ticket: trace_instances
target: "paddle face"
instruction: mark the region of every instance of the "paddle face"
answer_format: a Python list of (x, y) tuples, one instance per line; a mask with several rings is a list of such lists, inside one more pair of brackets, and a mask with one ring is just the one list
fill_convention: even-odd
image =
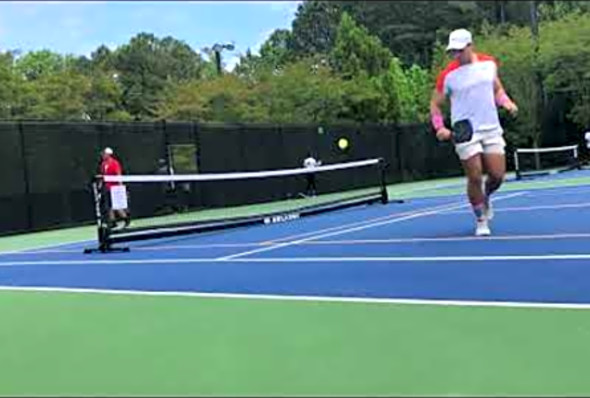
[(462, 143), (467, 142), (471, 140), (473, 135), (473, 128), (471, 122), (467, 119), (461, 120), (453, 124), (452, 131), (452, 138), (455, 143)]

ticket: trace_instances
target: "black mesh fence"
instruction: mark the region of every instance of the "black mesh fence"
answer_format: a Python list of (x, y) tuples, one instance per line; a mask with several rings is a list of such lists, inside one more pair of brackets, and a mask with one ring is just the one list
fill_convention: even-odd
[(428, 125), (408, 125), (398, 127), (399, 130), (397, 135), (398, 143), (398, 150), (401, 173), (404, 181), (409, 181), (433, 178), (455, 176), (461, 174), (461, 165), (454, 151), (453, 145), (448, 142), (439, 142)]
[(0, 123), (0, 158), (2, 162), (2, 174), (0, 186), (0, 229), (4, 231), (24, 231), (31, 228), (31, 221), (28, 212), (29, 207), (28, 202), (29, 197), (28, 193), (26, 170), (23, 154), (22, 139), (18, 125), (10, 123)]
[[(461, 174), (460, 166), (451, 145), (438, 143), (429, 127), (424, 125), (397, 126), (393, 125), (252, 125), (158, 121), (151, 123), (94, 123), (32, 122), (0, 123), (0, 153), (5, 171), (0, 186), (0, 234), (47, 229), (93, 222), (94, 215), (89, 185), (93, 176), (99, 172), (100, 150), (110, 146), (122, 165), (125, 174), (200, 173), (235, 172), (295, 168), (300, 167), (309, 153), (322, 161), (324, 165), (364, 159), (382, 157), (386, 163), (386, 179), (388, 183)], [(222, 207), (295, 197), (306, 189), (306, 178), (302, 177), (289, 179), (267, 178), (253, 189), (249, 181), (193, 184), (187, 191), (182, 185), (176, 187), (175, 194), (192, 207)], [(324, 193), (364, 187), (375, 181), (374, 170), (361, 169), (354, 173), (334, 173), (328, 178), (317, 175), (317, 191)], [(130, 207), (134, 216), (153, 214), (167, 190), (165, 184), (140, 184), (129, 191)]]
[[(245, 163), (244, 158), (246, 149), (241, 145), (241, 125), (208, 124), (199, 126), (198, 134), (200, 146), (200, 167), (202, 173), (237, 172), (242, 171), (242, 165)], [(213, 184), (206, 182), (202, 184), (202, 201), (205, 206), (210, 207), (241, 204), (240, 200), (248, 190), (247, 181), (240, 184), (231, 183), (225, 184), (224, 182)]]
[(73, 225), (92, 218), (92, 208), (87, 205), (92, 198), (88, 186), (96, 168), (96, 155), (99, 150), (99, 131), (95, 125), (87, 124), (30, 122), (21, 126), (26, 164), (29, 206), (31, 217), (31, 229), (37, 230), (60, 225)]

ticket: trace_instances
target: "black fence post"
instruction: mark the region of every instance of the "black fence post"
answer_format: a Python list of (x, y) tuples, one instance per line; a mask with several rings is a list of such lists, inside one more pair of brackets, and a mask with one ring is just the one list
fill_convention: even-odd
[(25, 197), (27, 213), (27, 226), (28, 230), (33, 230), (33, 218), (32, 205), (33, 201), (31, 197), (30, 182), (30, 176), (27, 158), (26, 153), (26, 144), (24, 134), (23, 125), (22, 121), (18, 121), (18, 128), (20, 140), (21, 151), (21, 155), (23, 167), (23, 171), (25, 187)]
[[(200, 125), (198, 122), (192, 121), (192, 128), (191, 130), (193, 138), (193, 143), (195, 147), (195, 157), (196, 173), (201, 173), (201, 156), (202, 152), (200, 134)], [(200, 207), (202, 206), (206, 206), (206, 200), (205, 200), (208, 196), (203, 194), (205, 190), (202, 184), (196, 184), (195, 192), (192, 197), (197, 194), (196, 205)]]
[(162, 153), (167, 164), (168, 172), (172, 169), (173, 163), (172, 154), (170, 148), (170, 138), (168, 132), (166, 120), (162, 118), (160, 125), (162, 130), (163, 144), (163, 149)]

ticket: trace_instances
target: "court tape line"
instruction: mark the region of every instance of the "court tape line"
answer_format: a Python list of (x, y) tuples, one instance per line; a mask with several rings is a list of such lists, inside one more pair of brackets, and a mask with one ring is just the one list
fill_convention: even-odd
[[(445, 207), (437, 206), (418, 210), (409, 215), (396, 217), (388, 220), (372, 222), (358, 226), (325, 233), (318, 233), (305, 238), (278, 244), (271, 246), (242, 252), (228, 256), (220, 257), (219, 260), (228, 260), (278, 249), (299, 244), (313, 240), (355, 232), (370, 228), (397, 223), (404, 221), (448, 211), (466, 207), (471, 205), (467, 203), (461, 202), (456, 204), (452, 204)], [(518, 197), (526, 194), (526, 192), (516, 192), (518, 193), (509, 194), (499, 198), (496, 198), (495, 202), (502, 200)]]
[(323, 296), (278, 295), (258, 294), (208, 293), (193, 292), (159, 291), (119, 290), (74, 288), (46, 287), (30, 287), (0, 286), (0, 291), (15, 292), (55, 293), (76, 294), (89, 294), (123, 296), (183, 297), (188, 298), (222, 299), (258, 300), (309, 302), (343, 303), (360, 304), (378, 304), (428, 306), (459, 307), (488, 307), (511, 308), (544, 309), (590, 310), (590, 303), (528, 302), (494, 301), (418, 299), (386, 298)]
[[(96, 242), (95, 240), (89, 239), (79, 240), (69, 241), (61, 243), (55, 244), (50, 244), (35, 246), (9, 251), (0, 251), (0, 256), (4, 255), (23, 254), (29, 254), (37, 252), (45, 252), (45, 250), (60, 250), (59, 247), (65, 247), (77, 245), (88, 244)], [(25, 234), (22, 239), (27, 239)], [(77, 251), (80, 252), (80, 250)]]
[(332, 231), (336, 231), (352, 227), (359, 226), (381, 221), (390, 220), (409, 215), (415, 214), (426, 209), (430, 210), (445, 209), (449, 206), (454, 205), (454, 203), (447, 203), (425, 208), (412, 209), (407, 211), (390, 214), (386, 216), (371, 218), (351, 223), (342, 224), (334, 227), (324, 228), (318, 230), (307, 232), (291, 235), (281, 238), (273, 239), (261, 242), (266, 245), (271, 244), (269, 245), (284, 243), (283, 241), (290, 241), (290, 240), (303, 238), (315, 235), (319, 233), (323, 233)]
[(244, 258), (174, 258), (116, 259), (94, 260), (44, 260), (4, 261), (0, 262), (0, 267), (37, 266), (102, 265), (145, 265), (149, 264), (156, 265), (178, 264), (249, 263), (331, 263), (356, 262), (360, 263), (383, 262), (476, 262), (519, 261), (590, 260), (590, 252), (581, 254), (550, 254), (528, 255), (466, 256), (386, 256), (364, 257), (357, 256), (351, 257), (288, 257)]
[[(510, 207), (500, 208), (494, 209), (497, 213), (504, 212), (523, 212), (528, 211), (549, 210), (572, 209), (581, 208), (585, 208), (590, 207), (590, 201), (585, 203), (562, 204), (560, 205), (546, 205), (532, 206)], [(451, 211), (442, 213), (446, 215), (455, 214), (461, 214), (467, 212), (464, 210), (462, 211)]]
[[(573, 239), (586, 239), (590, 238), (590, 233), (564, 233), (562, 234), (514, 235), (494, 235), (486, 237), (464, 236), (436, 237), (397, 238), (385, 239), (330, 240), (316, 241), (310, 241), (299, 244), (302, 245), (322, 245), (326, 246), (333, 245), (352, 245), (375, 244), (416, 243), (437, 243), (452, 242), (475, 241), (507, 241), (530, 240), (550, 240)], [(246, 242), (244, 243), (222, 243), (157, 246), (153, 247), (148, 246), (144, 247), (133, 247), (133, 251), (156, 252), (163, 252), (171, 250), (190, 250), (224, 248), (251, 248), (267, 246), (271, 244), (267, 242)], [(59, 250), (49, 250), (28, 252), (12, 253), (12, 255), (60, 254), (71, 253), (79, 253), (80, 249), (67, 249)]]

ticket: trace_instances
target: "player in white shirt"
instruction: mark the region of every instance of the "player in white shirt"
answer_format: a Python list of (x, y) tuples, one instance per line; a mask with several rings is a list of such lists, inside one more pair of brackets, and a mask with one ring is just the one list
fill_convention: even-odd
[[(315, 173), (307, 173), (306, 176), (307, 185), (306, 190), (306, 196), (316, 196), (317, 191), (316, 184), (316, 180)], [(304, 168), (313, 168), (321, 166), (321, 161), (317, 160), (313, 157), (311, 153), (308, 153), (308, 157), (304, 159), (303, 164)]]
[[(453, 140), (456, 152), (463, 166), (467, 179), (467, 194), (476, 218), (476, 236), (486, 236), (491, 234), (488, 223), (493, 216), (489, 196), (500, 187), (504, 179), (505, 171), (505, 142), (496, 107), (501, 106), (514, 115), (518, 110), (517, 106), (506, 94), (497, 73), (498, 63), (493, 57), (474, 51), (471, 33), (463, 28), (450, 33), (447, 49), (452, 55), (454, 59), (438, 76), (430, 107), (432, 124), (440, 141)], [(445, 127), (441, 109), (447, 97), (450, 99), (452, 128)], [(483, 179), (484, 169), (487, 174), (484, 188)]]

